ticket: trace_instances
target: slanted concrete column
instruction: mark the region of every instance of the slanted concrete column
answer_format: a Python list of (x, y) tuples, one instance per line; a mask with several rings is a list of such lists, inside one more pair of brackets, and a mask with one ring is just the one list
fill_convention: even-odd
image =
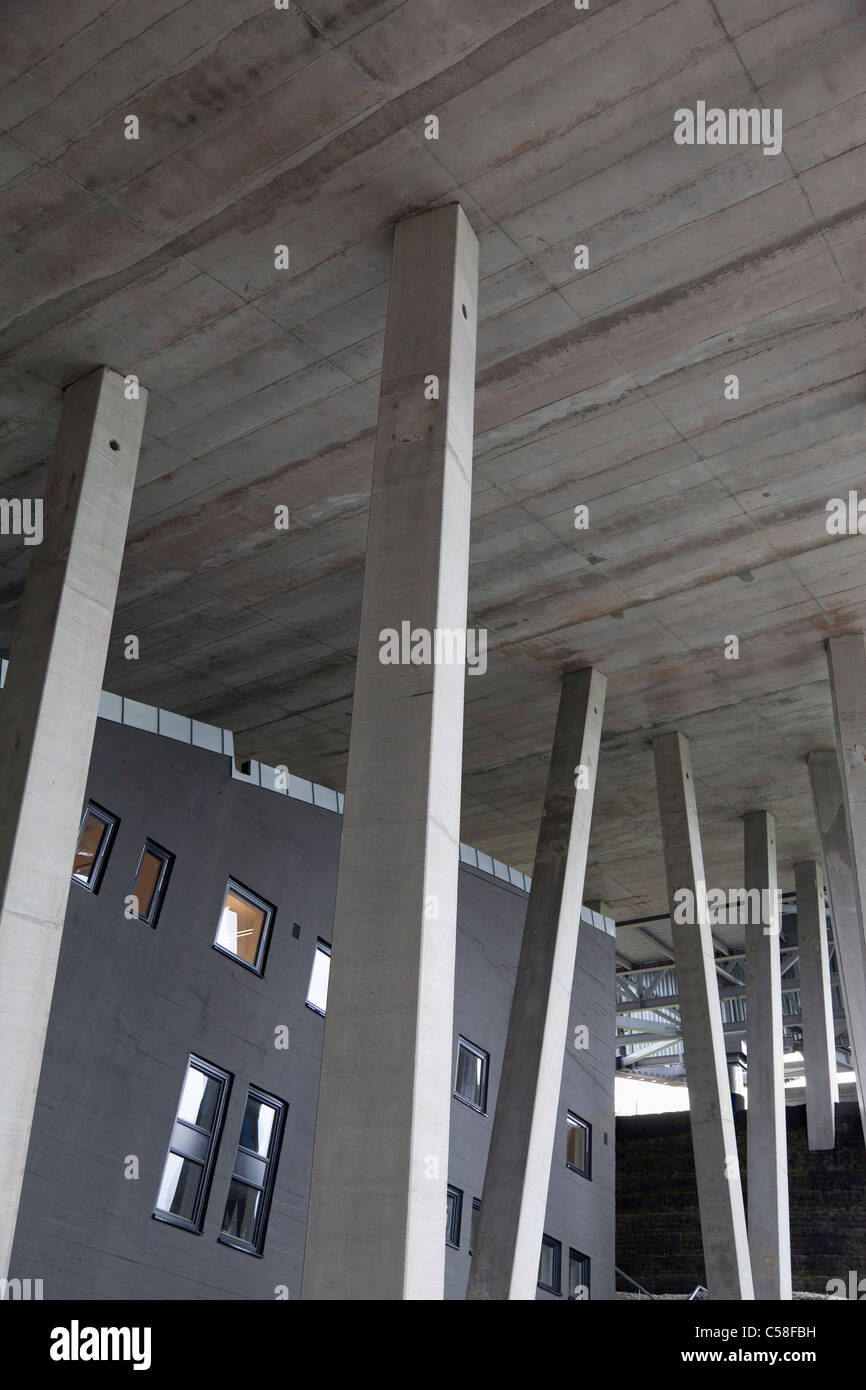
[(837, 758), (835, 752), (819, 750), (809, 754), (807, 761), (810, 775), (816, 819), (821, 840), (823, 864), (829, 893), (836, 954), (848, 1028), (848, 1034), (862, 1128), (866, 1140), (866, 949), (851, 839), (848, 830), (846, 804)]
[[(472, 460), (478, 245), (466, 215), (454, 204), (400, 222), (395, 233), (364, 583), (302, 1295), (319, 1300), (443, 1299), (446, 1204), (452, 1067), (452, 1032), (465, 664), (451, 638), (466, 625)], [(431, 648), (437, 630), (444, 634), (437, 661)]]
[(726, 1062), (726, 1053), (706, 897), (706, 887), (689, 744), (680, 733), (669, 733), (653, 739), (674, 951), (679, 989), (684, 1055), (690, 1103), (690, 1117), (707, 1283), (711, 1299), (753, 1299), (753, 1292), (742, 1190)]
[(806, 1092), (807, 1133), (809, 1150), (833, 1149), (835, 1145), (835, 1103), (838, 1099), (835, 1042), (824, 897), (824, 877), (822, 867), (817, 861), (809, 860), (795, 864), (799, 961), (799, 984)]
[(0, 1153), (0, 1268), (5, 1278), (13, 1240), (88, 771), (146, 407), (146, 392), (141, 388), (138, 400), (126, 400), (123, 376), (102, 368), (67, 389), (43, 503), (43, 542), (32, 549), (4, 691), (0, 697)]
[(745, 928), (745, 965), (747, 1025), (747, 1157), (748, 1235), (755, 1298), (763, 1300), (790, 1300), (792, 1296), (782, 1018), (775, 821), (767, 811), (757, 811), (744, 816), (745, 887), (750, 897)]
[(606, 677), (589, 667), (564, 676), (528, 903), (467, 1294), (471, 1300), (527, 1300), (535, 1298), (552, 1155), (558, 1122), (564, 1138), (564, 1117), (559, 1112), (559, 1104), (606, 686)]

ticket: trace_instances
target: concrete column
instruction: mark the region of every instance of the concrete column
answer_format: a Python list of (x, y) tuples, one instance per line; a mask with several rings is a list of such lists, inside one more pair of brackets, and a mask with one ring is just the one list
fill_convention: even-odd
[(43, 503), (43, 542), (32, 549), (0, 711), (0, 1190), (0, 1268), (6, 1276), (14, 1233), (93, 739), (146, 408), (146, 391), (136, 400), (125, 399), (124, 377), (102, 368), (67, 389)]
[(445, 640), (436, 659), (424, 637), (466, 631), (477, 293), (477, 240), (461, 207), (452, 204), (400, 222), (395, 231), (339, 871), (302, 1296), (322, 1300), (435, 1300), (443, 1297), (447, 1173), (452, 1072), (452, 1028), (465, 664)]
[(836, 753), (822, 750), (810, 753), (807, 758), (817, 824), (821, 841), (823, 865), (829, 893), (836, 954), (848, 1028), (849, 1042), (863, 1133), (866, 1140), (866, 997), (866, 950), (852, 847), (847, 824), (846, 804)]
[(750, 900), (745, 927), (745, 961), (748, 1071), (747, 1156), (748, 1236), (755, 1298), (762, 1300), (791, 1300), (792, 1294), (781, 990), (775, 821), (767, 811), (757, 811), (744, 816), (745, 886), (747, 893), (757, 889), (761, 906), (757, 911)]
[(799, 982), (806, 1090), (807, 1133), (809, 1150), (833, 1149), (835, 1145), (835, 1103), (838, 1099), (835, 1037), (824, 897), (824, 877), (821, 865), (812, 859), (795, 864), (799, 958)]
[(535, 1298), (552, 1154), (558, 1125), (564, 1136), (564, 1117), (558, 1112), (567, 1033), (607, 677), (588, 667), (564, 676), (528, 903), (467, 1294), (469, 1300), (529, 1300)]
[[(671, 926), (679, 989), (684, 1055), (690, 1103), (690, 1116), (707, 1284), (712, 1300), (754, 1298), (738, 1157), (726, 1063), (726, 1055), (707, 903), (702, 853), (689, 745), (680, 733), (668, 733), (653, 740), (671, 919)], [(692, 912), (683, 912), (683, 904), (694, 907)]]

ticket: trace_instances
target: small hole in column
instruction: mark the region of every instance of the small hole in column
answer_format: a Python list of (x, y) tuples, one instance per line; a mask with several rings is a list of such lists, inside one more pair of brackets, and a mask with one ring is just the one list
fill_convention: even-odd
[(464, 319), (468, 319), (467, 309), (465, 304), (461, 305), (462, 312)]
[(109, 447), (114, 451), (118, 451), (120, 446), (116, 439), (109, 440)]

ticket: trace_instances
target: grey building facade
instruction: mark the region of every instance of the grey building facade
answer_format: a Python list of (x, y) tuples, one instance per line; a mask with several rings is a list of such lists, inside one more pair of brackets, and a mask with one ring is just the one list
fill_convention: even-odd
[[(88, 803), (117, 819), (95, 892), (79, 880), (72, 883), (9, 1278), (41, 1278), (46, 1299), (296, 1299), (300, 1288), (324, 1018), (307, 1001), (316, 953), (330, 943), (341, 828), (339, 812), (238, 778), (227, 755), (102, 718), (98, 723), (87, 793)], [(569, 1296), (570, 1283), (579, 1282), (592, 1300), (614, 1297), (614, 940), (596, 921), (581, 927), (546, 1223), (543, 1299)], [(448, 1176), (450, 1196), (445, 1298), (463, 1298), (468, 1274), (473, 1205), (480, 1197), (527, 896), (524, 889), (464, 862), (460, 871), (454, 1037), (455, 1077), (462, 1038), (478, 1064), (485, 1095), (480, 1105), (453, 1099)], [(199, 1220), (181, 1226), (153, 1216), (170, 1143), (177, 1152), (175, 1119), (190, 1057), (227, 1075)], [(284, 1106), (279, 1146), (270, 1155), (261, 1200), (269, 1209), (258, 1252), (225, 1240), (235, 1177), (256, 1160), (241, 1156), (250, 1090)], [(213, 946), (229, 880), (273, 909), (262, 973)], [(128, 914), (146, 841), (173, 857), (155, 926)]]

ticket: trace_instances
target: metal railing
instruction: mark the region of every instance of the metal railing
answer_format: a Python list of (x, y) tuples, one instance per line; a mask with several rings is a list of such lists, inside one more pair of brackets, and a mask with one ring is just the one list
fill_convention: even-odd
[(633, 1279), (616, 1266), (615, 1268), (615, 1274), (637, 1289), (639, 1299), (645, 1297), (652, 1300), (656, 1300), (656, 1296), (651, 1293), (637, 1281)]

